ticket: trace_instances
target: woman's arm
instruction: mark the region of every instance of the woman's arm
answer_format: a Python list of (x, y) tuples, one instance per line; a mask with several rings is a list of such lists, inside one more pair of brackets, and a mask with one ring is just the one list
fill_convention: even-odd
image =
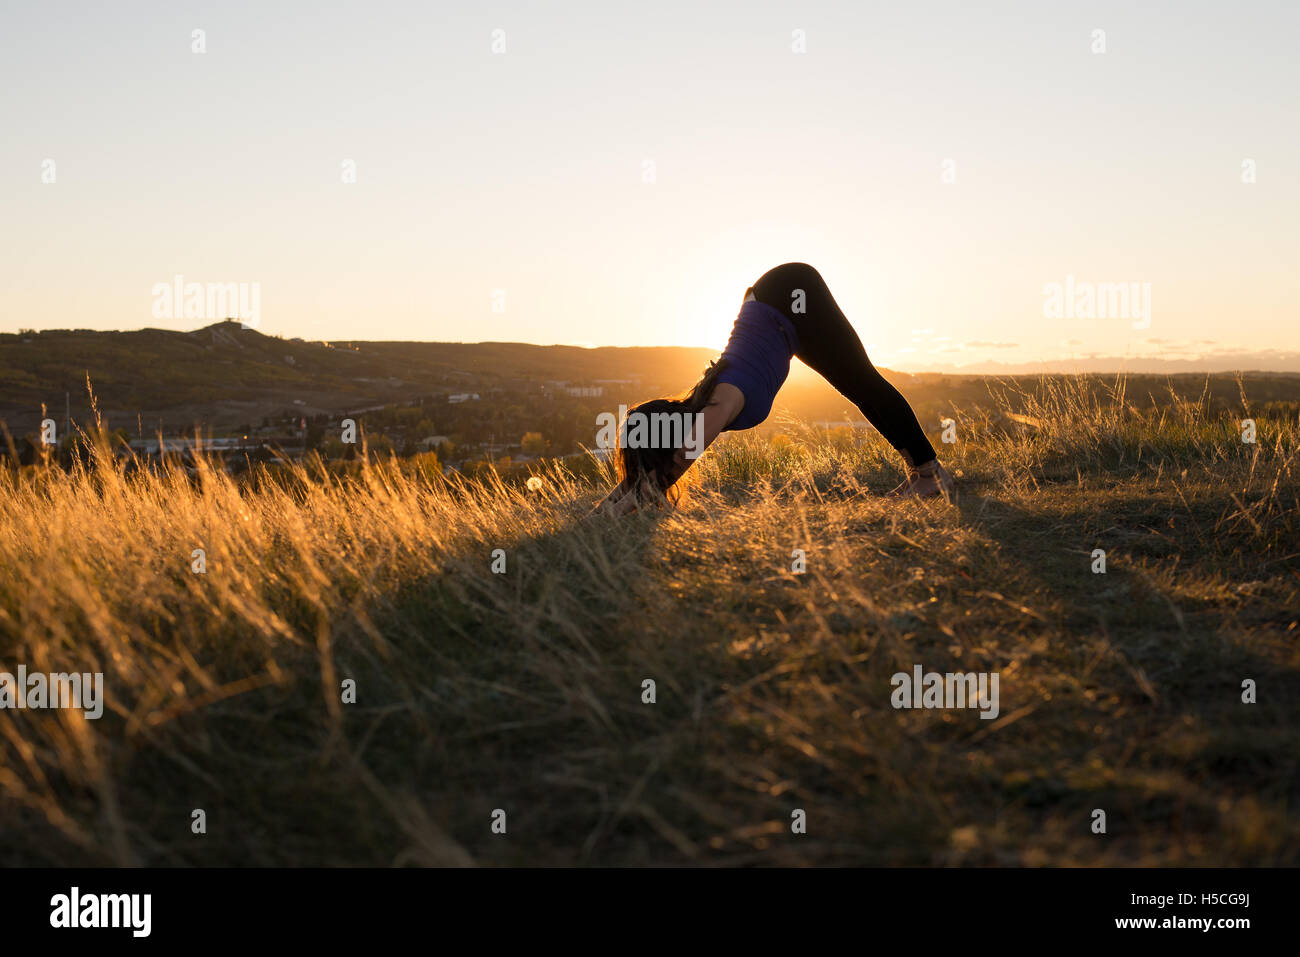
[[(675, 468), (670, 485), (676, 483), (689, 468), (716, 439), (730, 422), (738, 416), (744, 405), (744, 397), (740, 389), (729, 383), (718, 383), (709, 404), (705, 407), (696, 423), (702, 430), (702, 438), (697, 438), (693, 433), (688, 435), (685, 447), (677, 450), (673, 460)], [(693, 454), (697, 448), (700, 454)]]

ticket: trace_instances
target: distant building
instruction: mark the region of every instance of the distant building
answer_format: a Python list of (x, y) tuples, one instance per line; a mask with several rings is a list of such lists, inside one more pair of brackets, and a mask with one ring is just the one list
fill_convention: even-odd
[(462, 403), (468, 401), (479, 401), (480, 397), (479, 393), (459, 393), (448, 395), (448, 402), (452, 404)]
[(440, 445), (451, 442), (447, 435), (433, 435), (424, 437), (417, 442), (417, 445), (423, 449), (428, 450), (433, 449)]
[(566, 389), (567, 394), (574, 397), (597, 397), (603, 395), (605, 389), (601, 386), (571, 386)]
[[(155, 455), (159, 453), (181, 453), (192, 450), (195, 446), (195, 439), (189, 436), (163, 438), (160, 443), (158, 437), (130, 439), (127, 444), (131, 450), (149, 455)], [(228, 451), (254, 448), (259, 447), (262, 443), (241, 437), (202, 438), (201, 446), (204, 451)]]

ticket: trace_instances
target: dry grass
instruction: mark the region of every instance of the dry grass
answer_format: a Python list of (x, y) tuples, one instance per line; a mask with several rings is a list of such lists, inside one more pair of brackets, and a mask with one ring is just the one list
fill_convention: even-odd
[[(1257, 446), (1200, 400), (1175, 396), (1151, 413), (1130, 407), (1118, 382), (1103, 401), (1057, 383), (957, 416), (959, 442), (942, 450), (962, 482), (958, 502), (894, 502), (879, 495), (899, 481), (893, 455), (873, 437), (830, 435), (795, 426), (774, 442), (734, 435), (703, 459), (695, 491), (676, 513), (581, 521), (601, 489), (555, 466), (533, 492), (503, 481), (453, 486), (376, 467), (345, 483), (304, 472), (244, 488), (217, 471), (122, 474), (113, 467), (0, 474), (0, 670), (104, 672), (108, 707), (98, 722), (71, 711), (0, 711), (0, 862), (8, 864), (1152, 864), (1300, 864), (1297, 806), (1300, 505), (1296, 422), (1260, 420)], [(918, 664), (937, 671), (998, 671), (1001, 716), (986, 722), (974, 711), (897, 711), (890, 706), (890, 676)], [(1092, 809), (1107, 810), (1109, 834), (1090, 833)], [(1244, 678), (1258, 682), (1259, 704), (1240, 703)], [(794, 808), (808, 812), (808, 834), (790, 834)], [(508, 812), (506, 836), (489, 831), (494, 808)], [(1107, 575), (1091, 573), (1093, 548), (1107, 550)], [(192, 809), (206, 810), (208, 833), (190, 833)], [(343, 680), (357, 681), (357, 704), (340, 703)], [(207, 573), (191, 572), (193, 549), (206, 549)], [(657, 682), (657, 704), (641, 703), (645, 678)], [(495, 548), (507, 554), (505, 575), (489, 571)], [(807, 572), (791, 573), (793, 550), (806, 550)]]

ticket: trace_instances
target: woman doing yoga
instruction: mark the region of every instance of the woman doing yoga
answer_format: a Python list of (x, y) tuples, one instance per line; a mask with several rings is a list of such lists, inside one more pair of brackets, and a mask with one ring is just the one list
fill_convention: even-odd
[[(767, 271), (747, 292), (725, 350), (690, 392), (678, 399), (655, 399), (629, 410), (616, 461), (621, 481), (597, 508), (619, 516), (654, 501), (662, 501), (698, 455), (723, 432), (754, 428), (768, 417), (776, 394), (788, 376), (791, 357), (798, 357), (853, 403), (899, 454), (906, 464), (907, 479), (890, 494), (928, 496), (950, 493), (954, 480), (942, 466), (908, 402), (872, 365), (860, 340), (817, 271), (805, 263), (786, 263)], [(701, 425), (702, 434), (672, 441), (646, 441), (643, 429), (637, 442), (626, 422), (688, 420)]]

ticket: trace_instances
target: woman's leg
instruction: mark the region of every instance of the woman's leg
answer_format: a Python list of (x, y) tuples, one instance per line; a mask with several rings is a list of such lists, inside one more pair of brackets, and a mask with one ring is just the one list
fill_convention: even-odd
[(800, 336), (797, 356), (858, 407), (867, 419), (913, 468), (935, 461), (936, 455), (908, 402), (872, 365), (857, 334), (834, 300), (823, 279), (813, 267), (803, 263), (785, 263), (766, 272), (751, 289), (758, 300), (779, 310), (791, 320)]

